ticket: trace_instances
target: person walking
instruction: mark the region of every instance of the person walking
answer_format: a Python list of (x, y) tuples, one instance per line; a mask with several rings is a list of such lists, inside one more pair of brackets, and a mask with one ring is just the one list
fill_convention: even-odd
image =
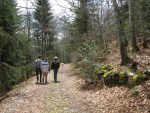
[(43, 83), (48, 83), (47, 78), (49, 70), (49, 63), (47, 58), (45, 58), (44, 61), (42, 61), (41, 67), (43, 75)]
[[(42, 80), (42, 76), (41, 65), (42, 59), (41, 61), (41, 56), (37, 56), (39, 57), (35, 60), (35, 66), (37, 79), (37, 84), (39, 80), (39, 77), (40, 79), (40, 83)], [(40, 74), (40, 77), (39, 76)]]
[(54, 60), (51, 65), (51, 68), (54, 72), (54, 82), (57, 82), (57, 78), (58, 70), (60, 66), (60, 64), (58, 60), (58, 57), (56, 56), (55, 55)]

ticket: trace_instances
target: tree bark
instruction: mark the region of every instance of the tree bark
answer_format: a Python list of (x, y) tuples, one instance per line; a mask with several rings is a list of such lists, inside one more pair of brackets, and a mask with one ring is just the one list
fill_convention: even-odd
[(42, 40), (42, 44), (41, 46), (42, 52), (41, 50), (42, 54), (42, 60), (44, 57), (44, 34), (42, 29), (42, 38), (41, 36)]
[(131, 42), (132, 52), (138, 51), (136, 50), (138, 49), (137, 45), (135, 33), (135, 29), (134, 16), (134, 0), (128, 0), (129, 12), (129, 24), (130, 34)]
[(142, 36), (143, 37), (142, 40), (142, 44), (144, 48), (148, 48), (148, 44), (146, 38), (146, 36), (144, 30), (144, 25), (145, 25), (143, 17), (144, 17), (143, 13), (142, 8), (143, 7), (139, 6), (140, 7), (139, 11), (140, 9), (139, 13), (140, 23)]
[(127, 47), (125, 34), (122, 21), (120, 12), (118, 6), (117, 1), (116, 0), (112, 0), (114, 8), (114, 11), (116, 19), (116, 25), (117, 23), (119, 38), (118, 36), (119, 40), (119, 44), (121, 59), (121, 65), (125, 65), (128, 61), (127, 51)]
[(100, 32), (101, 32), (99, 39), (99, 44), (101, 49), (104, 49), (104, 33), (103, 35), (104, 26), (102, 26), (103, 20), (103, 0), (101, 2), (101, 7), (100, 5), (101, 9), (101, 21), (100, 25), (101, 23), (101, 28)]

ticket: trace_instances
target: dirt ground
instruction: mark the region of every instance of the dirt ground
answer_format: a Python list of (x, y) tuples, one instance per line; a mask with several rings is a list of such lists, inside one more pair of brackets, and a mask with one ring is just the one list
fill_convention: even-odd
[[(96, 90), (88, 89), (89, 90), (84, 89), (85, 82), (81, 79), (76, 76), (74, 76), (74, 72), (72, 64), (66, 64), (60, 67), (62, 68), (59, 70), (58, 77), (59, 82), (54, 84), (53, 79), (53, 72), (51, 71), (48, 77), (48, 84), (40, 85), (42, 84), (36, 84), (36, 77), (34, 77), (25, 82), (21, 84), (16, 88), (10, 92), (9, 93), (7, 98), (3, 100), (0, 104), (0, 113), (150, 113), (150, 101), (144, 94), (136, 100), (136, 97), (130, 97), (129, 94), (129, 89), (124, 87), (115, 87), (111, 88), (105, 87), (100, 90)], [(149, 82), (148, 83), (150, 86)]]

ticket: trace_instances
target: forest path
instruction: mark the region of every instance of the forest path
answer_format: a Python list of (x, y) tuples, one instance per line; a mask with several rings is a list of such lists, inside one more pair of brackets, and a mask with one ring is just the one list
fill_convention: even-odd
[(58, 74), (58, 80), (60, 80), (60, 82), (58, 83), (54, 83), (53, 80), (53, 72), (52, 70), (48, 76), (48, 80), (49, 84), (42, 85), (40, 84), (36, 84), (36, 77), (31, 78), (31, 79), (24, 83), (23, 83), (20, 85), (15, 89), (10, 92), (8, 97), (0, 103), (0, 113), (82, 113), (86, 113), (90, 112), (85, 104), (76, 102), (79, 100), (74, 99), (74, 93), (76, 93), (76, 88), (77, 88), (74, 83), (76, 81), (76, 77), (70, 76), (72, 77), (68, 76), (73, 74), (72, 71), (73, 69), (71, 64), (67, 64), (62, 66), (61, 67)]
[[(147, 97), (144, 93), (140, 93), (138, 97), (131, 97), (130, 95), (130, 91), (128, 88), (120, 86), (121, 87), (115, 87), (109, 88), (105, 86), (102, 89), (101, 85), (96, 87), (101, 88), (99, 89), (92, 89), (96, 86), (90, 87), (88, 89), (88, 87), (82, 79), (76, 76), (75, 77), (74, 69), (72, 64), (64, 64), (66, 65), (62, 65), (59, 71), (58, 76), (59, 83), (54, 83), (53, 80), (53, 72), (51, 71), (48, 77), (48, 80), (49, 84), (42, 85), (40, 84), (36, 84), (36, 77), (33, 77), (27, 81), (21, 84), (13, 90), (9, 92), (8, 97), (1, 102), (0, 105), (0, 113), (150, 113), (150, 99), (147, 99)], [(147, 85), (150, 86), (149, 81), (147, 81)], [(140, 89), (143, 89), (141, 85)]]

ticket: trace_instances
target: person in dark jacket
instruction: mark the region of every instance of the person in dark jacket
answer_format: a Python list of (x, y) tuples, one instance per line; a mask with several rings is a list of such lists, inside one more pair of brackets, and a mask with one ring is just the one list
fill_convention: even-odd
[(54, 72), (54, 82), (57, 82), (57, 76), (58, 70), (60, 66), (60, 64), (58, 60), (58, 56), (57, 58), (55, 55), (54, 60), (51, 65), (51, 68)]
[(39, 74), (40, 76), (40, 84), (42, 81), (42, 76), (41, 65), (42, 59), (41, 61), (41, 56), (39, 56), (35, 61), (35, 66), (37, 79), (37, 83), (39, 80)]

